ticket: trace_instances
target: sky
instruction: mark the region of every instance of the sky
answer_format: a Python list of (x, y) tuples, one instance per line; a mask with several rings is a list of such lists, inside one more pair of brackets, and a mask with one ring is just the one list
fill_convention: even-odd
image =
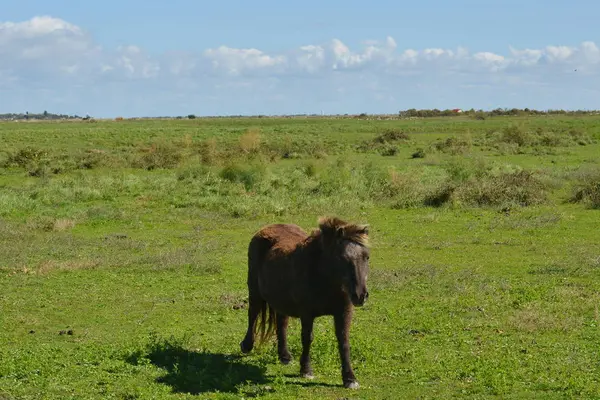
[(49, 112), (110, 118), (118, 116), (233, 115), (392, 113), (409, 108), (471, 108), (600, 109), (600, 30), (595, 28), (600, 6), (598, 1), (580, 0), (575, 3), (553, 0), (478, 0), (393, 2), (344, 0), (288, 2), (270, 0), (170, 1), (137, 0), (90, 2), (59, 0), (21, 0), (4, 3), (0, 15), (0, 112)]

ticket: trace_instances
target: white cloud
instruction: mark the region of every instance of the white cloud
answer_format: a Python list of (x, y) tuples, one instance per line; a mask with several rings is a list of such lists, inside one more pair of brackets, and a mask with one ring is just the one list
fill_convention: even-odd
[(585, 58), (585, 62), (592, 64), (596, 64), (600, 63), (600, 49), (596, 45), (596, 44), (590, 41), (586, 41), (581, 44), (581, 51)]
[(545, 52), (545, 56), (549, 62), (557, 62), (566, 61), (572, 57), (575, 51), (575, 49), (565, 46), (548, 46)]
[(4, 55), (29, 61), (43, 60), (50, 61), (57, 56), (62, 57), (76, 52), (89, 54), (99, 49), (88, 35), (80, 28), (62, 20), (50, 17), (36, 17), (28, 21), (16, 23), (10, 22), (0, 23), (0, 52)]
[(308, 45), (306, 46), (302, 46), (296, 53), (294, 57), (295, 65), (299, 72), (303, 72), (314, 73), (325, 67), (326, 55), (326, 50), (322, 46), (312, 45)]
[[(585, 85), (575, 80), (600, 73), (600, 50), (594, 42), (586, 41), (577, 46), (551, 45), (537, 49), (509, 47), (505, 55), (489, 51), (471, 52), (463, 47), (452, 49), (435, 47), (422, 49), (400, 48), (394, 38), (388, 37), (381, 41), (365, 39), (359, 48), (352, 48), (336, 37), (326, 43), (312, 43), (281, 53), (272, 53), (256, 48), (235, 48), (222, 45), (197, 53), (177, 51), (154, 56), (134, 44), (106, 50), (85, 29), (58, 18), (42, 16), (19, 22), (0, 22), (0, 87), (15, 87), (16, 82), (33, 82), (64, 102), (79, 89), (65, 88), (65, 82), (73, 82), (74, 87), (92, 88), (100, 92), (104, 86), (132, 95), (132, 87), (147, 93), (158, 89), (167, 99), (171, 90), (174, 99), (206, 97), (235, 96), (236, 91), (243, 90), (254, 100), (262, 94), (282, 104), (302, 93), (306, 99), (321, 99), (328, 104), (343, 102), (349, 105), (357, 97), (364, 103), (371, 96), (379, 102), (399, 100), (398, 90), (425, 98), (424, 89), (437, 93), (451, 88), (455, 91), (480, 89), (491, 96), (493, 90), (503, 90), (501, 86), (522, 87), (558, 87), (568, 82), (574, 90), (584, 88), (593, 93), (600, 88), (597, 79), (590, 79)], [(305, 82), (309, 76), (315, 83), (311, 90)], [(142, 105), (149, 96), (142, 96), (138, 103)], [(5, 107), (9, 102), (0, 100), (0, 107)], [(205, 95), (190, 94), (201, 89)], [(444, 98), (453, 98), (449, 91)], [(69, 96), (62, 92), (71, 90)]]
[(520, 50), (516, 49), (511, 46), (510, 50), (513, 61), (512, 63), (527, 66), (532, 66), (538, 63), (541, 58), (543, 54), (543, 50), (538, 50), (528, 49)]
[(31, 19), (32, 20), (17, 23), (9, 22), (0, 23), (0, 38), (5, 38), (8, 36), (13, 36), (19, 38), (27, 38), (43, 36), (56, 32), (61, 32), (70, 33), (76, 35), (82, 35), (82, 30), (78, 27), (63, 20), (47, 16), (38, 16)]
[(253, 48), (249, 49), (238, 49), (225, 46), (221, 46), (216, 49), (208, 49), (204, 52), (204, 56), (211, 61), (213, 68), (218, 71), (223, 71), (235, 75), (239, 75), (247, 71), (276, 67), (285, 63), (287, 59), (283, 56), (271, 56), (267, 55), (261, 51)]
[(109, 71), (114, 71), (116, 67), (128, 77), (133, 78), (154, 78), (158, 76), (161, 69), (159, 63), (153, 60), (138, 47), (130, 45), (117, 48), (117, 55), (111, 70)]

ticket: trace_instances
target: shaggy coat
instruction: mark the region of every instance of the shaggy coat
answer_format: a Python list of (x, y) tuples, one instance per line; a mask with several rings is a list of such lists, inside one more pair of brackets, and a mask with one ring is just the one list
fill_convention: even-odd
[(244, 340), (240, 344), (243, 353), (251, 352), (256, 338), (262, 343), (277, 331), (279, 360), (286, 365), (292, 359), (287, 347), (287, 329), (289, 317), (300, 318), (302, 327), (302, 355), (300, 361), (301, 374), (306, 377), (313, 377), (310, 362), (310, 346), (313, 339), (313, 320), (319, 316), (330, 315), (334, 317), (335, 329), (342, 366), (342, 379), (345, 387), (357, 389), (358, 385), (350, 363), (349, 331), (354, 306), (362, 306), (368, 297), (366, 283), (369, 265), (368, 229), (366, 225), (351, 224), (336, 218), (320, 218), (319, 229), (309, 234), (294, 224), (276, 224), (265, 226), (252, 237), (248, 249), (248, 271), (247, 282), (249, 294), (248, 327)]

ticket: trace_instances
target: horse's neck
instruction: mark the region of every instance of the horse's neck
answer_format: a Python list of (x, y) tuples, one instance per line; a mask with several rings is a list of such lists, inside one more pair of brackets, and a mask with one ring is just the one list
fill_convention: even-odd
[(301, 247), (302, 257), (306, 263), (309, 269), (309, 272), (312, 278), (326, 285), (335, 279), (334, 278), (329, 270), (330, 264), (326, 261), (324, 252), (318, 237), (311, 238)]
[(314, 237), (308, 237), (307, 239), (299, 244), (296, 251), (299, 253), (301, 258), (305, 258), (308, 261), (316, 258), (320, 258), (321, 248), (318, 239)]

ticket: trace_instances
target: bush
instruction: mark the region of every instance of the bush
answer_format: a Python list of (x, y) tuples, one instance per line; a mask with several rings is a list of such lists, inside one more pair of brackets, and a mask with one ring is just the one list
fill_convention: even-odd
[(24, 168), (28, 167), (32, 163), (36, 164), (42, 162), (48, 158), (48, 152), (45, 150), (38, 149), (28, 146), (8, 155), (5, 163), (7, 167), (20, 167)]
[(546, 190), (546, 186), (534, 173), (524, 170), (517, 170), (519, 171), (503, 172), (496, 175), (489, 172), (481, 177), (467, 180), (457, 188), (456, 195), (458, 199), (466, 204), (481, 206), (506, 206), (510, 205), (523, 206), (529, 206), (544, 203), (547, 197)]
[(455, 137), (450, 137), (445, 140), (439, 140), (433, 143), (432, 146), (435, 150), (453, 155), (462, 154), (466, 153), (470, 150), (471, 146), (470, 142), (464, 139)]
[(575, 143), (579, 145), (586, 145), (595, 143), (595, 140), (590, 136), (582, 129), (578, 128), (571, 128), (567, 133), (568, 137)]
[(398, 146), (391, 144), (386, 144), (385, 146), (379, 149), (379, 153), (383, 156), (394, 156), (398, 154), (399, 150)]
[(596, 209), (600, 209), (600, 180), (593, 182), (588, 182), (583, 185), (579, 185), (574, 191), (572, 198), (573, 202), (583, 202), (588, 203), (589, 207)]
[(76, 168), (83, 169), (92, 169), (105, 166), (112, 166), (120, 162), (116, 158), (105, 151), (97, 149), (91, 149), (85, 151), (85, 153), (78, 155), (74, 157), (74, 161)]
[(215, 138), (210, 138), (201, 143), (199, 150), (200, 158), (202, 163), (208, 165), (212, 165), (217, 162), (219, 157), (219, 153), (217, 147), (217, 143)]
[(515, 125), (511, 125), (503, 129), (501, 137), (501, 141), (507, 143), (513, 143), (519, 146), (523, 146), (527, 144), (531, 141), (530, 133), (524, 130), (520, 127)]
[(312, 177), (316, 176), (317, 172), (317, 166), (312, 162), (308, 162), (310, 163), (305, 164), (304, 169), (305, 176)]
[(159, 168), (169, 169), (170, 168), (175, 168), (183, 158), (183, 156), (177, 147), (172, 144), (165, 142), (155, 142), (148, 148), (142, 149), (143, 154), (138, 159), (134, 161), (134, 165), (147, 170), (153, 170)]
[(239, 146), (241, 151), (245, 154), (256, 154), (260, 152), (261, 139), (260, 134), (260, 130), (255, 128), (247, 130), (239, 139)]
[(426, 188), (423, 184), (418, 174), (411, 172), (404, 172), (400, 173), (391, 168), (388, 172), (387, 179), (378, 183), (382, 190), (383, 195), (393, 200), (391, 207), (395, 209), (411, 208), (421, 205), (426, 192)]
[(424, 150), (425, 149), (419, 148), (418, 147), (414, 153), (412, 153), (411, 158), (415, 159), (418, 158), (425, 158), (426, 154)]
[(445, 164), (444, 168), (447, 173), (446, 179), (440, 182), (425, 195), (422, 205), (437, 207), (447, 204), (486, 207), (496, 207), (527, 206), (544, 203), (547, 199), (547, 192), (549, 185), (542, 177), (530, 171), (524, 170), (519, 167), (507, 166), (496, 168), (480, 159), (473, 160), (465, 159), (456, 159)]
[(365, 141), (357, 147), (359, 151), (376, 151), (385, 156), (390, 156), (398, 153), (398, 143), (406, 141), (410, 139), (408, 135), (404, 131), (397, 129), (387, 129), (372, 139)]
[(595, 142), (585, 131), (576, 128), (564, 129), (552, 129), (545, 131), (540, 127), (533, 130), (526, 130), (522, 127), (517, 125), (511, 125), (504, 128), (499, 132), (494, 132), (489, 134), (483, 139), (484, 143), (498, 150), (502, 154), (515, 154), (524, 153), (527, 148), (538, 154), (544, 154), (553, 153), (545, 148), (567, 147), (577, 145), (584, 145), (591, 144)]
[(182, 170), (177, 173), (177, 179), (180, 181), (191, 180), (195, 180), (205, 176), (209, 173), (209, 169), (202, 165), (198, 166), (193, 166)]
[(586, 170), (578, 172), (577, 182), (573, 188), (570, 202), (577, 203), (586, 203), (591, 208), (596, 209), (600, 209), (600, 169), (596, 169), (592, 170)]
[(387, 129), (373, 139), (373, 143), (378, 143), (383, 144), (391, 142), (405, 141), (410, 139), (409, 135), (403, 131), (398, 129)]
[(447, 182), (436, 188), (426, 195), (423, 201), (423, 205), (431, 207), (440, 207), (447, 203), (451, 202), (456, 189), (455, 185)]
[(243, 167), (236, 164), (231, 164), (224, 167), (219, 174), (221, 178), (234, 183), (242, 183), (247, 191), (251, 190), (254, 187), (263, 179), (266, 171), (259, 166), (247, 166)]

